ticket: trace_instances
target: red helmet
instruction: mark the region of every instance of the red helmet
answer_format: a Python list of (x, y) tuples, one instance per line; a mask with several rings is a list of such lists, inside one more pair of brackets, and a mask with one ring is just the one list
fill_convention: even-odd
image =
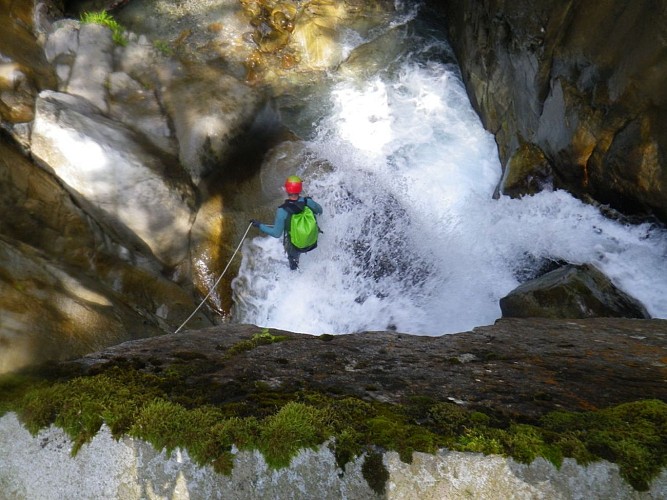
[(302, 179), (297, 176), (289, 176), (286, 181), (284, 186), (287, 194), (300, 194), (302, 191)]

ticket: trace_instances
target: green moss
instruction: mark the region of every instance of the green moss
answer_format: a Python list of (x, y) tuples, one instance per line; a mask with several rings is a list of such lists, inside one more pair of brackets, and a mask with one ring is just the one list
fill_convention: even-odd
[(380, 496), (384, 496), (386, 489), (386, 484), (389, 479), (389, 473), (384, 465), (382, 454), (375, 452), (370, 452), (365, 457), (362, 466), (362, 474), (371, 488)]
[(158, 450), (164, 449), (169, 453), (177, 448), (187, 449), (195, 461), (201, 465), (207, 464), (215, 457), (212, 453), (213, 447), (211, 443), (211, 430), (221, 419), (222, 415), (219, 409), (211, 407), (202, 407), (189, 410), (180, 405), (161, 399), (156, 399), (145, 405), (137, 415), (129, 434), (149, 442)]
[(259, 450), (263, 453), (269, 465), (276, 468), (288, 466), (291, 460), (300, 450), (308, 448), (314, 449), (325, 441), (331, 434), (327, 410), (296, 402), (289, 402), (278, 413), (265, 419), (262, 423), (258, 445)]
[(437, 432), (448, 436), (460, 434), (466, 426), (470, 427), (470, 413), (463, 408), (455, 404), (442, 402), (432, 405), (428, 410), (428, 416)]
[(93, 437), (105, 421), (116, 438), (129, 430), (137, 414), (146, 402), (161, 393), (157, 378), (134, 371), (123, 372), (116, 367), (108, 373), (89, 377), (78, 377), (66, 382), (59, 382), (49, 386), (40, 386), (27, 390), (15, 409), (27, 429), (34, 434), (44, 427), (55, 424), (63, 429), (72, 439), (74, 443), (72, 453), (76, 454), (80, 447)]
[(535, 460), (538, 457), (544, 457), (558, 467), (562, 464), (562, 452), (555, 444), (546, 443), (544, 433), (538, 428), (530, 425), (520, 424), (510, 426), (509, 432), (505, 433), (504, 445), (508, 453), (517, 461), (528, 464)]
[(438, 439), (431, 431), (426, 428), (405, 422), (397, 413), (389, 413), (369, 419), (367, 423), (369, 430), (369, 442), (380, 446), (384, 448), (397, 451), (402, 461), (408, 463), (412, 463), (412, 453), (415, 451), (434, 452), (437, 448), (436, 444)]
[(0, 416), (10, 411), (15, 410), (16, 406), (15, 402), (21, 399), (25, 393), (34, 388), (35, 389), (46, 386), (47, 382), (29, 375), (19, 374), (8, 374), (0, 377)]
[(452, 448), (458, 451), (488, 454), (497, 454), (502, 455), (504, 451), (502, 440), (503, 442), (504, 432), (498, 429), (481, 428), (479, 429), (465, 429), (462, 435), (452, 444)]
[(251, 339), (238, 342), (228, 349), (226, 353), (226, 357), (232, 357), (242, 352), (252, 350), (262, 345), (266, 345), (287, 340), (290, 337), (271, 334), (268, 329), (264, 329), (261, 333), (253, 335)]
[(254, 417), (248, 417), (244, 418), (232, 417), (223, 420), (215, 424), (211, 429), (211, 438), (209, 445), (208, 453), (212, 458), (212, 464), (217, 472), (225, 474), (229, 474), (232, 472), (234, 455), (230, 452), (233, 444), (240, 450), (249, 450), (256, 449), (256, 445), (260, 432), (260, 425), (258, 420)]
[(160, 40), (155, 40), (152, 45), (162, 54), (171, 57), (174, 53), (174, 49), (168, 41)]
[[(365, 401), (351, 396), (340, 397), (304, 390), (273, 391), (267, 384), (238, 380), (224, 386), (211, 386), (205, 358), (187, 355), (168, 366), (160, 366), (158, 373), (147, 373), (146, 365), (128, 360), (117, 360), (93, 375), (72, 377), (69, 373), (51, 373), (40, 378), (36, 373), (0, 376), (0, 412), (14, 411), (32, 434), (52, 424), (62, 427), (73, 440), (73, 453), (92, 438), (104, 422), (109, 426), (114, 436), (131, 435), (168, 451), (184, 447), (198, 464), (211, 464), (218, 472), (229, 473), (234, 463), (232, 448), (261, 451), (271, 467), (285, 467), (300, 450), (316, 447), (328, 441), (340, 467), (363, 455), (367, 479), (378, 492), (384, 483), (380, 451), (396, 450), (403, 461), (410, 462), (414, 451), (433, 452), (439, 448), (511, 456), (521, 462), (529, 463), (537, 457), (544, 457), (559, 466), (566, 456), (585, 464), (602, 458), (617, 463), (624, 478), (639, 491), (647, 489), (651, 480), (667, 465), (667, 403), (655, 400), (631, 403), (595, 412), (578, 413), (552, 412), (533, 425), (518, 423), (479, 411), (472, 411), (454, 404), (421, 397), (414, 398), (404, 405)], [(263, 336), (253, 346), (279, 338)]]
[(124, 35), (124, 29), (107, 11), (96, 11), (94, 12), (84, 12), (81, 16), (80, 21), (84, 24), (96, 24), (105, 26), (111, 30), (112, 32), (113, 41), (117, 44), (123, 46), (127, 45), (127, 40)]
[(632, 486), (641, 491), (648, 489), (650, 480), (658, 474), (667, 463), (667, 403), (657, 400), (647, 400), (624, 404), (596, 412), (575, 414), (562, 412), (554, 412), (541, 419), (546, 432), (553, 432), (557, 436), (552, 438), (554, 444), (566, 449), (579, 460), (586, 461), (602, 458), (618, 464), (622, 475)]

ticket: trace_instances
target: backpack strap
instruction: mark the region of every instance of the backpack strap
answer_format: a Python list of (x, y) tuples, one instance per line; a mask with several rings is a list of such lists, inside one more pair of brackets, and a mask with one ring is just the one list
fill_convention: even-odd
[(285, 209), (290, 215), (302, 212), (306, 205), (306, 201), (296, 201), (287, 199), (279, 208)]
[[(304, 197), (304, 209), (306, 205), (307, 207), (307, 202), (308, 200), (312, 200), (312, 197)], [(324, 234), (324, 233), (319, 226), (319, 223), (317, 226), (319, 234)], [(315, 213), (314, 215), (316, 216)]]
[(291, 225), (291, 216), (295, 214), (301, 213), (304, 209), (306, 205), (305, 201), (297, 201), (288, 199), (278, 208), (283, 208), (288, 214), (288, 215), (285, 221), (284, 234), (285, 238), (289, 233)]

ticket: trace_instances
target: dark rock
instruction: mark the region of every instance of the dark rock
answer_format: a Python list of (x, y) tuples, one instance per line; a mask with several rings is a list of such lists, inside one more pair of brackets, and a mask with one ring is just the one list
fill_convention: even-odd
[(519, 198), (522, 196), (536, 194), (544, 189), (553, 185), (553, 174), (552, 169), (542, 150), (537, 147), (533, 144), (524, 144), (511, 156), (505, 169), (499, 188), (500, 194), (508, 195), (513, 198)]
[[(424, 396), (441, 401), (456, 402), (470, 408), (483, 408), (512, 416), (536, 417), (554, 409), (577, 411), (600, 408), (640, 399), (667, 399), (667, 320), (598, 319), (567, 320), (536, 319), (501, 319), (494, 325), (475, 329), (469, 332), (432, 337), (415, 336), (390, 332), (368, 332), (330, 337), (321, 337), (271, 330), (272, 335), (286, 335), (286, 340), (243, 350), (236, 348), (232, 357), (229, 349), (261, 332), (257, 326), (231, 324), (128, 342), (74, 361), (84, 372), (95, 373), (123, 359), (145, 367), (144, 371), (178, 369), (191, 373), (187, 383), (192, 387), (203, 387), (213, 403), (242, 399), (250, 402), (261, 391), (291, 392), (301, 390), (319, 391), (335, 397), (350, 395), (366, 399), (396, 403), (409, 402), (413, 397)], [(203, 356), (183, 356), (185, 352), (198, 353)]]
[(499, 301), (503, 317), (587, 318), (602, 317), (650, 318), (649, 314), (639, 302), (619, 289), (602, 273), (591, 265), (574, 266), (567, 265), (521, 285)]
[(462, 75), (472, 102), (486, 128), (495, 134), (502, 164), (507, 167), (521, 145), (531, 144), (542, 151), (555, 173), (555, 185), (585, 199), (589, 197), (629, 214), (654, 215), (667, 222), (667, 164), (664, 160), (667, 143), (667, 87), (664, 83), (667, 69), (667, 56), (664, 28), (667, 24), (667, 10), (663, 4), (648, 0), (620, 4), (614, 1), (580, 2), (555, 0), (506, 2), (461, 0), (445, 2), (430, 1), (431, 6), (445, 15), (449, 37), (461, 67)]

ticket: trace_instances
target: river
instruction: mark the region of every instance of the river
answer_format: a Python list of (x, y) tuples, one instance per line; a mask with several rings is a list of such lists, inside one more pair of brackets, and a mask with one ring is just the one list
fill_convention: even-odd
[(319, 219), (323, 232), (318, 248), (302, 257), (299, 271), (290, 272), (280, 241), (263, 235), (245, 241), (240, 272), (234, 283), (234, 321), (312, 334), (353, 332), (390, 329), (406, 333), (430, 335), (458, 332), (493, 323), (501, 314), (498, 300), (551, 262), (591, 263), (605, 273), (619, 287), (642, 302), (653, 317), (667, 318), (667, 231), (650, 224), (633, 225), (608, 219), (598, 209), (548, 186), (539, 194), (518, 199), (492, 197), (502, 172), (493, 136), (483, 128), (470, 103), (447, 42), (417, 14), (399, 11), (391, 22), (365, 39), (350, 33), (348, 52), (388, 35), (401, 37), (400, 50), (394, 44), (374, 43), (376, 60), (332, 72), (323, 90), (300, 104), (302, 112), (313, 118), (305, 129), (302, 120), (291, 118), (290, 109), (281, 110), (287, 126), (298, 128), (309, 154), (293, 173), (304, 176), (306, 193), (323, 205), (325, 214)]

